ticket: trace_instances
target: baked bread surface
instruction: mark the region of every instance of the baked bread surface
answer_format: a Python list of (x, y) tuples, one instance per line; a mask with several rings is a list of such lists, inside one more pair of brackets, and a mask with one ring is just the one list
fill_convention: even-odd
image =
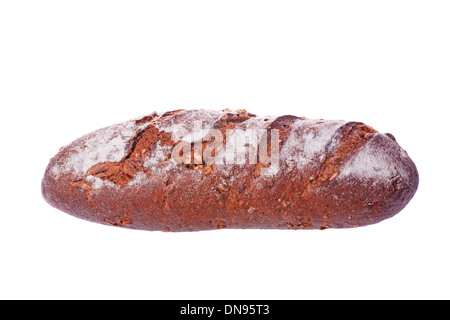
[[(196, 110), (177, 110), (160, 114), (156, 113), (95, 131), (78, 139), (62, 149), (49, 163), (42, 182), (42, 192), (48, 203), (65, 212), (80, 218), (104, 224), (135, 229), (169, 231), (193, 231), (229, 228), (286, 229), (308, 229), (349, 228), (374, 224), (393, 216), (404, 208), (416, 192), (419, 180), (416, 166), (392, 135), (380, 133), (363, 123), (343, 121), (315, 120), (290, 115), (277, 117), (259, 117), (244, 110), (232, 111), (227, 109), (222, 111)], [(227, 143), (236, 139), (249, 129), (266, 131), (268, 144), (267, 157), (278, 154), (277, 167), (258, 156), (256, 163), (250, 161), (248, 145), (239, 163), (208, 163), (197, 157), (215, 141), (208, 134), (214, 130), (224, 134), (224, 147), (214, 149), (211, 154), (226, 159)], [(191, 159), (180, 163), (174, 156), (174, 147), (189, 144)], [(270, 143), (276, 131), (277, 151)], [(193, 130), (200, 122), (202, 129), (200, 133)]]

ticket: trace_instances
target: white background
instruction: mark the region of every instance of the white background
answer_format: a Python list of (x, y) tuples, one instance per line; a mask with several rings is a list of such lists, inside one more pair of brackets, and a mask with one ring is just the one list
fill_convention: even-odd
[[(450, 1), (445, 1), (169, 1), (18, 1), (0, 1), (0, 47), (1, 165), (0, 298), (7, 299), (412, 299), (450, 299), (449, 213), (448, 122), (446, 115), (450, 105)], [(133, 231), (89, 223), (53, 209), (41, 197), (40, 184), (47, 162), (62, 146), (93, 130), (153, 112), (184, 108), (226, 109), (244, 108), (259, 115), (293, 114), (310, 118), (340, 119), (362, 121), (382, 132), (391, 132), (416, 163), (421, 180), (418, 192), (407, 208), (398, 215), (377, 225), (347, 230), (306, 231), (226, 230), (190, 233), (172, 233)]]

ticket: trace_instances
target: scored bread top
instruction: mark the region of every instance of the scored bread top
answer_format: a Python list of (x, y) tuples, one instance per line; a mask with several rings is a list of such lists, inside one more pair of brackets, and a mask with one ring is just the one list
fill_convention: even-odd
[[(240, 115), (241, 119), (225, 127), (233, 130), (229, 139), (239, 138), (239, 133), (245, 130), (271, 129), (276, 121), (286, 123), (281, 129), (289, 132), (281, 137), (280, 166), (286, 170), (301, 170), (315, 162), (319, 164), (330, 150), (337, 146), (341, 138), (338, 129), (350, 122), (309, 119), (291, 116), (276, 117), (272, 116), (260, 117), (249, 114), (244, 110), (235, 112), (228, 110), (219, 111), (209, 110), (178, 110), (160, 115), (156, 114), (110, 126), (86, 135), (66, 147), (62, 151), (63, 156), (56, 159), (51, 171), (55, 179), (64, 174), (70, 174), (75, 180), (84, 179), (92, 184), (94, 190), (103, 186), (114, 186), (114, 181), (104, 177), (96, 179), (96, 174), (89, 174), (94, 166), (104, 163), (121, 163), (132, 151), (133, 145), (132, 141), (139, 138), (149, 127), (156, 128), (159, 133), (169, 134), (172, 143), (164, 144), (154, 139), (146, 147), (148, 151), (142, 166), (149, 177), (152, 172), (159, 174), (168, 173), (179, 165), (170, 157), (173, 146), (180, 141), (192, 142), (203, 139), (208, 132), (216, 127), (224, 116), (231, 118)], [(395, 174), (394, 166), (389, 164), (389, 156), (376, 150), (372, 150), (369, 142), (362, 151), (344, 165), (338, 178), (354, 175), (362, 178), (378, 176), (382, 179)], [(128, 182), (130, 186), (141, 184), (146, 181), (143, 170)], [(195, 121), (200, 121), (203, 130), (200, 136), (194, 131)], [(233, 165), (224, 164), (217, 165), (217, 169), (227, 173)], [(265, 177), (279, 173), (267, 170)], [(226, 148), (218, 152), (224, 153)], [(406, 155), (402, 148), (402, 154)]]

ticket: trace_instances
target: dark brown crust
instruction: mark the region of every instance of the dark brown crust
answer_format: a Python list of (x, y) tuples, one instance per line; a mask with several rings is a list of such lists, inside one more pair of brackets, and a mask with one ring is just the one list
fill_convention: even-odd
[(328, 180), (333, 180), (338, 176), (340, 167), (358, 150), (363, 146), (366, 141), (376, 133), (376, 130), (362, 123), (350, 122), (338, 129), (335, 135), (341, 136), (339, 144), (335, 150), (331, 150), (331, 141), (325, 155), (321, 161), (322, 166), (318, 174), (311, 182), (312, 185), (317, 186), (321, 185)]
[(143, 172), (151, 174), (143, 165), (149, 155), (154, 149), (158, 141), (163, 145), (173, 145), (170, 134), (159, 131), (154, 125), (150, 124), (133, 139), (131, 148), (128, 155), (121, 162), (105, 162), (99, 163), (88, 170), (85, 176), (86, 177), (90, 175), (97, 177), (103, 180), (108, 180), (120, 186), (124, 186), (134, 179), (138, 172)]
[[(156, 122), (181, 112), (177, 110), (158, 117), (155, 113), (135, 122), (148, 125), (131, 139), (128, 154), (120, 162), (102, 162), (91, 167), (80, 180), (69, 173), (56, 178), (51, 169), (65, 160), (70, 152), (70, 148), (65, 148), (49, 163), (42, 184), (43, 196), (52, 206), (80, 218), (109, 225), (135, 229), (169, 231), (192, 231), (231, 228), (286, 229), (310, 229), (347, 228), (374, 224), (394, 215), (404, 208), (416, 192), (418, 185), (418, 172), (413, 162), (390, 136), (379, 134), (372, 128), (358, 122), (348, 122), (337, 130), (327, 146), (324, 157), (312, 162), (301, 171), (289, 169), (284, 163), (278, 176), (264, 179), (260, 177), (262, 165), (234, 165), (224, 174), (215, 165), (195, 164), (178, 166), (167, 176), (157, 176), (142, 165), (157, 143), (166, 146), (176, 145), (168, 133), (156, 129)], [(402, 172), (381, 182), (353, 177), (337, 179), (343, 166), (356, 156), (368, 143), (389, 155), (394, 165), (404, 168)], [(293, 116), (284, 116), (267, 123), (267, 129), (280, 129), (280, 143), (282, 149), (295, 122), (305, 119)], [(226, 113), (213, 127), (222, 130), (231, 129), (255, 116), (244, 111)], [(94, 190), (86, 178), (91, 175), (114, 184)], [(128, 184), (140, 172), (152, 177), (145, 185), (136, 187)], [(202, 148), (207, 147), (208, 143), (204, 143)]]

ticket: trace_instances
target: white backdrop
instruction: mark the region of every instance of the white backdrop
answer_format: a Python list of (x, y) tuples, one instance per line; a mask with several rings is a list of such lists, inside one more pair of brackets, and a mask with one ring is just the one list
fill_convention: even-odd
[[(448, 121), (446, 113), (450, 106), (450, 3), (446, 1), (162, 1), (4, 1), (0, 2), (0, 93), (2, 146), (0, 259), (0, 299), (363, 299), (448, 299), (450, 282), (448, 183)], [(293, 115), (317, 118), (354, 120), (364, 122), (382, 132), (391, 132), (416, 163), (421, 181), (417, 195), (400, 215), (376, 225), (348, 230), (306, 231), (226, 230), (190, 233), (172, 233), (133, 231), (90, 223), (65, 214), (49, 206), (41, 197), (40, 184), (47, 162), (63, 146), (92, 130), (154, 112), (181, 108), (234, 109), (244, 108), (259, 115)]]

